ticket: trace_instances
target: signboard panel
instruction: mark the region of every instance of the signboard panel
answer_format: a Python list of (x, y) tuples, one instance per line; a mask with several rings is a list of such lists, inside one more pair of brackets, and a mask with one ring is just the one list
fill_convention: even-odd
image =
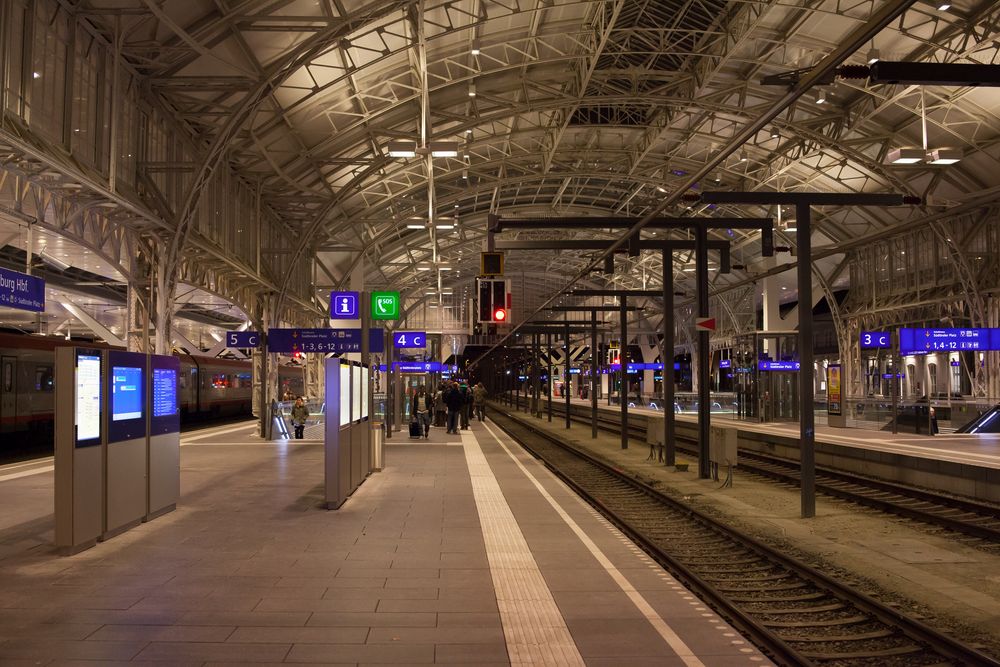
[(400, 373), (421, 373), (442, 372), (442, 362), (393, 362), (393, 371)]
[(267, 346), (268, 352), (277, 353), (348, 353), (361, 351), (361, 329), (292, 329), (276, 328), (268, 330)]
[(161, 355), (150, 355), (151, 406), (150, 435), (156, 435), (179, 432), (180, 428), (179, 382), (180, 368), (180, 361), (176, 357)]
[(841, 374), (842, 368), (840, 364), (830, 364), (827, 369), (827, 410), (829, 415), (837, 416), (842, 415), (842, 393)]
[(0, 306), (8, 307), (37, 312), (45, 312), (45, 283), (43, 279), (7, 269), (0, 268)]
[(861, 349), (891, 348), (891, 334), (888, 332), (861, 332), (860, 337), (860, 345)]
[(260, 336), (258, 332), (250, 331), (230, 331), (225, 333), (226, 346), (229, 348), (257, 348), (260, 344)]
[(426, 332), (403, 332), (401, 331), (392, 333), (394, 346), (396, 349), (409, 348), (426, 348)]
[(761, 371), (800, 371), (800, 362), (796, 361), (784, 361), (762, 360), (758, 362), (758, 369)]
[(360, 296), (358, 292), (354, 291), (332, 291), (330, 297), (330, 319), (355, 320), (360, 319)]
[(984, 350), (1000, 350), (1000, 329), (976, 328), (909, 329), (903, 327), (899, 332), (899, 349), (902, 354), (921, 352), (948, 351)]
[(102, 374), (102, 351), (77, 348), (76, 352), (75, 381), (76, 385), (75, 400), (75, 447), (84, 447), (100, 445), (102, 430), (102, 417), (101, 404), (103, 379)]
[(108, 443), (130, 440), (145, 436), (146, 432), (145, 406), (146, 402), (146, 374), (147, 366), (145, 354), (112, 350), (108, 354), (108, 368), (109, 402)]
[(399, 318), (400, 312), (400, 296), (398, 291), (377, 291), (371, 293), (371, 318), (374, 320), (395, 320)]
[(731, 368), (732, 363), (732, 359), (721, 359), (719, 363), (719, 368), (722, 369), (727, 369)]

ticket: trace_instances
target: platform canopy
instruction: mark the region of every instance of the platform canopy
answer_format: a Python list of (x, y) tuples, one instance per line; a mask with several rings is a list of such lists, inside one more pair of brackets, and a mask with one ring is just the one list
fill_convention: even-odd
[[(843, 51), (842, 65), (867, 66), (870, 61), (994, 63), (1000, 7), (990, 0), (967, 0), (943, 9), (935, 2), (748, 2), (744, 0), (417, 0), (192, 1), (188, 0), (41, 0), (9, 3), (6, 30), (47, 26), (76, 55), (62, 72), (59, 57), (33, 77), (95, 81), (103, 97), (77, 96), (70, 106), (83, 108), (56, 133), (29, 118), (21, 136), (72, 145), (77, 121), (98, 135), (105, 154), (118, 150), (109, 135), (140, 152), (121, 156), (114, 171), (100, 155), (73, 158), (94, 172), (92, 182), (73, 179), (85, 194), (94, 182), (116, 195), (122, 222), (180, 240), (177, 258), (186, 252), (220, 276), (202, 281), (249, 308), (256, 294), (276, 294), (305, 318), (320, 317), (330, 289), (345, 288), (356, 268), (363, 267), (367, 287), (403, 289), (409, 313), (434, 304), (458, 323), (465, 318), (489, 216), (761, 216), (776, 219), (776, 246), (795, 249), (794, 211), (774, 206), (687, 204), (681, 194), (709, 190), (859, 192), (895, 192), (923, 197), (924, 206), (876, 209), (820, 207), (813, 215), (817, 281), (827, 298), (850, 285), (852, 251), (926, 228), (945, 258), (959, 262), (954, 284), (979, 286), (985, 267), (972, 258), (996, 204), (1000, 90), (994, 87), (887, 83), (832, 73), (813, 82), (809, 72)], [(524, 317), (576, 277), (576, 288), (654, 289), (661, 276), (661, 253), (617, 254), (615, 273), (583, 272), (599, 251), (510, 251), (505, 266)], [(731, 240), (734, 271), (712, 277), (717, 298), (747, 298), (756, 279), (773, 274), (786, 302), (796, 299), (789, 251), (761, 262), (757, 230), (713, 230), (712, 238)], [(618, 239), (621, 229), (507, 231), (500, 239)], [(678, 251), (674, 261), (677, 290), (691, 293), (691, 252)], [(645, 238), (683, 238), (683, 230), (647, 230)], [(97, 107), (113, 97), (121, 111), (112, 115)], [(777, 111), (757, 131), (745, 132), (770, 111)], [(249, 228), (252, 221), (271, 230), (265, 236)], [(9, 124), (0, 143), (16, 134)]]

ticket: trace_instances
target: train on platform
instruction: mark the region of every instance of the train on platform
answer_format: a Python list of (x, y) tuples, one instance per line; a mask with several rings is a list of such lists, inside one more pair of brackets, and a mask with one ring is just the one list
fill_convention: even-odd
[[(105, 344), (26, 334), (0, 333), (0, 462), (53, 452), (55, 349), (62, 346), (82, 346), (90, 348), (119, 349)], [(220, 359), (177, 354), (180, 360), (179, 395), (182, 428), (199, 422), (252, 416), (252, 363), (248, 360)], [(302, 395), (304, 388), (304, 371), (301, 366), (281, 365), (278, 372), (279, 394)]]

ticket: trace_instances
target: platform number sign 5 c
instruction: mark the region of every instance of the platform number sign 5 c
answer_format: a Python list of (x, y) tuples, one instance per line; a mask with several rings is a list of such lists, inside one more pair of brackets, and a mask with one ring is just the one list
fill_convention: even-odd
[(394, 343), (394, 347), (398, 349), (403, 348), (426, 348), (426, 332), (397, 332), (393, 334)]

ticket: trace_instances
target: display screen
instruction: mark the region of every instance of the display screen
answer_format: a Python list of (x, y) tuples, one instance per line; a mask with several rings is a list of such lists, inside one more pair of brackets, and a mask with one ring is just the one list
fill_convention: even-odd
[(974, 328), (920, 329), (913, 329), (901, 328), (899, 332), (899, 347), (902, 354), (918, 352), (984, 350), (995, 350), (1000, 349), (1000, 329)]
[(796, 361), (784, 361), (762, 360), (758, 362), (758, 369), (762, 371), (796, 371), (800, 370), (800, 362)]
[(177, 371), (173, 369), (156, 368), (152, 369), (152, 417), (158, 417), (174, 415), (178, 412), (177, 389)]
[(369, 400), (368, 396), (369, 392), (368, 390), (370, 379), (370, 371), (367, 367), (361, 368), (362, 380), (362, 386), (364, 389), (362, 393), (361, 404), (361, 417), (366, 418), (370, 417), (369, 412)]
[(340, 369), (340, 424), (345, 425), (350, 423), (351, 417), (350, 413), (351, 403), (350, 391), (351, 387), (350, 372), (351, 370), (350, 365), (342, 362)]
[(361, 419), (362, 415), (362, 393), (363, 395), (361, 368), (357, 367), (352, 367), (352, 421), (357, 421)]
[(101, 370), (102, 362), (100, 354), (78, 352), (76, 359), (76, 380), (75, 411), (76, 441), (100, 440), (101, 435)]
[(112, 388), (111, 407), (112, 421), (120, 421), (138, 419), (143, 416), (142, 373), (142, 369), (138, 367), (114, 366), (112, 370), (111, 386)]

